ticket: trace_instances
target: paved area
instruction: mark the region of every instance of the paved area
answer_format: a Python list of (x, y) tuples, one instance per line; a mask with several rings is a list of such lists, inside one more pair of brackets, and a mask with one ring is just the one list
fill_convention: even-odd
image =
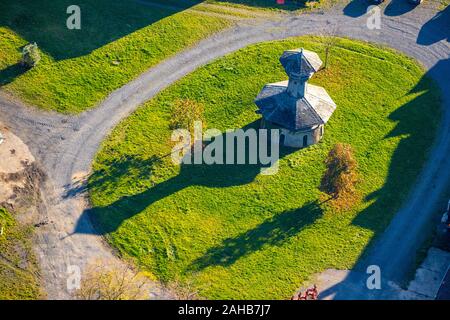
[(360, 271), (340, 270), (329, 269), (317, 276), (315, 282), (320, 290), (319, 299), (327, 300), (336, 299), (343, 299), (347, 300), (358, 299), (385, 299), (408, 300), (432, 300), (436, 298), (438, 291), (450, 264), (450, 252), (444, 251), (434, 247), (430, 248), (424, 261), (416, 271), (414, 279), (409, 284), (407, 290), (403, 289), (394, 282), (382, 278), (380, 290), (375, 289), (369, 290), (366, 284), (369, 274)]
[(425, 260), (417, 270), (416, 272), (415, 279), (408, 285), (408, 291), (416, 293), (428, 299), (435, 299), (441, 284), (446, 274), (447, 270), (450, 265), (450, 252), (444, 251), (433, 247), (429, 249), (428, 254)]
[[(133, 81), (114, 92), (97, 107), (78, 116), (66, 116), (38, 111), (0, 93), (0, 117), (30, 148), (33, 154), (49, 176), (45, 192), (44, 204), (47, 208), (48, 220), (54, 222), (38, 231), (38, 253), (49, 298), (66, 300), (71, 295), (66, 289), (67, 265), (83, 266), (97, 258), (115, 259), (113, 252), (96, 233), (87, 216), (82, 214), (89, 204), (79, 186), (90, 171), (92, 161), (100, 145), (112, 128), (144, 102), (177, 80), (201, 66), (219, 57), (254, 43), (300, 35), (325, 33), (334, 26), (338, 26), (338, 35), (389, 45), (420, 61), (427, 70), (427, 74), (437, 81), (442, 90), (444, 111), (442, 125), (430, 158), (407, 202), (397, 215), (368, 256), (367, 263), (380, 265), (387, 279), (400, 280), (410, 265), (410, 259), (424, 240), (423, 227), (433, 214), (437, 204), (439, 194), (450, 179), (450, 166), (448, 156), (450, 152), (450, 81), (449, 8), (438, 15), (435, 8), (425, 5), (414, 9), (399, 1), (384, 4), (381, 29), (367, 29), (366, 2), (354, 1), (344, 8), (337, 7), (324, 12), (295, 15), (284, 15), (279, 19), (259, 20), (252, 24), (245, 22), (202, 41), (195, 46), (170, 58), (144, 73)], [(345, 277), (342, 282), (357, 290), (361, 280), (357, 277)], [(154, 298), (166, 298), (166, 292), (155, 283)], [(347, 297), (347, 292), (335, 288), (334, 296), (338, 298)], [(76, 224), (86, 232), (73, 234)]]

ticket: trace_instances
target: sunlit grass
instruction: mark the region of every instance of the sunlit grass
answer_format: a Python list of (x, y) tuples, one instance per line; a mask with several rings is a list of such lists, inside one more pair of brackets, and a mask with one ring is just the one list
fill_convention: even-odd
[(41, 298), (41, 293), (36, 262), (32, 249), (32, 226), (27, 226), (19, 224), (10, 213), (0, 207), (0, 224), (3, 229), (3, 235), (0, 235), (0, 300), (24, 300)]
[[(284, 80), (286, 76), (278, 60), (283, 50), (301, 47), (316, 51), (323, 57), (323, 48), (319, 38), (304, 37), (254, 45), (215, 61), (181, 80), (151, 100), (118, 126), (103, 145), (94, 163), (94, 173), (90, 181), (91, 200), (95, 208), (93, 215), (100, 230), (107, 233), (107, 240), (124, 255), (130, 257), (163, 281), (193, 281), (200, 291), (200, 295), (208, 298), (277, 299), (287, 298), (313, 274), (329, 268), (351, 268), (376, 235), (385, 228), (406, 197), (422, 166), (433, 140), (440, 115), (438, 90), (414, 61), (394, 51), (364, 43), (342, 39), (332, 52), (329, 68), (315, 75), (310, 82), (325, 87), (338, 106), (326, 127), (324, 139), (318, 144), (289, 154), (281, 159), (278, 175), (264, 176), (248, 166), (224, 166), (176, 167), (166, 156), (171, 150), (169, 123), (171, 107), (176, 99), (185, 98), (204, 104), (207, 127), (223, 130), (243, 127), (259, 119), (253, 100), (264, 84)], [(323, 162), (328, 151), (337, 142), (349, 143), (354, 148), (359, 165), (360, 182), (357, 188), (364, 199), (350, 210), (337, 213), (327, 204), (317, 205), (321, 195), (318, 187), (324, 168)]]
[[(39, 107), (67, 113), (76, 113), (93, 107), (103, 99), (112, 91), (127, 83), (141, 73), (162, 60), (186, 48), (209, 35), (230, 25), (231, 21), (218, 17), (208, 16), (192, 11), (175, 11), (145, 6), (133, 1), (78, 1), (82, 11), (82, 30), (67, 30), (65, 23), (67, 6), (73, 3), (65, 0), (49, 1), (39, 0), (32, 3), (25, 1), (17, 1), (0, 4), (0, 58), (0, 85), (6, 90)], [(20, 59), (20, 50), (26, 43), (37, 41), (43, 55), (41, 63), (35, 68), (26, 72), (14, 66)]]

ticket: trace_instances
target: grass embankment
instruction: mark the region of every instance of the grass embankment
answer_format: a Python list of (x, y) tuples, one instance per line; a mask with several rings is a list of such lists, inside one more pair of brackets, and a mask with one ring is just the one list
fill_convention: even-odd
[(336, 0), (304, 0), (300, 1), (292, 0), (285, 0), (284, 3), (279, 3), (275, 0), (207, 0), (206, 3), (211, 3), (220, 4), (232, 7), (251, 8), (249, 9), (259, 10), (264, 9), (262, 10), (291, 11), (295, 11), (308, 8), (323, 7), (328, 6), (338, 1)]
[(18, 223), (10, 213), (5, 210), (0, 208), (0, 228), (3, 228), (3, 235), (0, 235), (0, 300), (25, 300), (42, 298), (39, 281), (37, 276), (38, 270), (35, 258), (32, 252), (32, 226), (25, 226)]
[[(204, 104), (207, 128), (229, 129), (246, 127), (259, 118), (253, 100), (264, 84), (284, 80), (286, 76), (278, 60), (284, 50), (301, 47), (316, 51), (323, 57), (323, 47), (317, 38), (305, 37), (254, 45), (220, 59), (198, 70), (161, 93), (118, 126), (104, 144), (94, 163), (94, 173), (90, 180), (91, 199), (95, 207), (94, 216), (110, 243), (163, 281), (179, 280), (193, 282), (203, 296), (208, 298), (275, 299), (286, 298), (313, 274), (328, 268), (351, 268), (377, 235), (385, 228), (406, 197), (422, 167), (434, 138), (440, 115), (439, 89), (424, 75), (424, 70), (411, 59), (391, 50), (364, 43), (342, 39), (333, 51), (328, 69), (315, 75), (310, 82), (325, 87), (338, 106), (326, 128), (324, 138), (319, 144), (283, 155), (278, 175), (262, 176), (254, 166), (207, 166), (205, 165), (176, 167), (166, 155), (171, 151), (169, 123), (171, 107), (177, 99), (187, 98)], [(326, 204), (318, 204), (321, 194), (318, 188), (324, 169), (324, 158), (336, 142), (348, 143), (354, 148), (359, 167), (360, 181), (358, 188), (363, 200), (351, 209), (339, 213)]]
[[(39, 107), (66, 113), (76, 113), (93, 107), (111, 92), (125, 84), (147, 69), (164, 59), (182, 50), (213, 33), (230, 25), (231, 21), (220, 17), (209, 16), (193, 11), (183, 11), (191, 6), (178, 1), (182, 7), (178, 10), (149, 6), (133, 0), (111, 2), (106, 0), (92, 1), (85, 0), (77, 2), (81, 9), (81, 30), (69, 30), (66, 26), (66, 20), (69, 16), (65, 11), (73, 2), (66, 0), (49, 1), (45, 0), (32, 1), (18, 0), (16, 1), (5, 1), (0, 4), (0, 87)], [(16, 64), (20, 57), (20, 48), (29, 42), (37, 42), (42, 52), (42, 61), (37, 67), (26, 72)]]

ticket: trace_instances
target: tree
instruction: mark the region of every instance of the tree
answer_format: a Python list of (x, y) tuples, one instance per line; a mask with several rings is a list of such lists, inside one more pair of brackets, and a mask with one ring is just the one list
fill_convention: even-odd
[(326, 158), (325, 163), (327, 168), (322, 178), (320, 189), (324, 192), (331, 196), (331, 199), (350, 200), (355, 193), (355, 186), (357, 182), (357, 163), (353, 155), (352, 147), (348, 144), (338, 143), (331, 150)]
[(188, 99), (178, 99), (173, 106), (171, 114), (170, 127), (172, 129), (186, 129), (192, 132), (194, 127), (194, 122), (199, 121), (204, 121), (203, 117), (204, 113), (204, 109), (203, 105), (195, 101)]
[(112, 263), (104, 261), (99, 261), (88, 266), (83, 274), (80, 287), (76, 293), (76, 297), (81, 300), (143, 300), (148, 298), (149, 294), (147, 286), (147, 279), (142, 275), (133, 271), (129, 266), (116, 263)]
[(199, 293), (197, 289), (196, 290), (194, 285), (193, 280), (189, 280), (182, 282), (177, 279), (168, 284), (168, 288), (174, 295), (174, 297), (178, 300), (199, 300)]
[(326, 31), (322, 33), (322, 42), (324, 47), (325, 55), (325, 61), (323, 66), (323, 70), (327, 68), (329, 63), (329, 58), (331, 54), (332, 50), (336, 45), (338, 41), (337, 35), (338, 33), (338, 28), (337, 26), (331, 27), (330, 25), (330, 28)]
[(26, 67), (31, 68), (35, 67), (39, 62), (41, 58), (38, 47), (36, 43), (31, 43), (27, 45), (22, 49), (22, 53), (21, 64)]

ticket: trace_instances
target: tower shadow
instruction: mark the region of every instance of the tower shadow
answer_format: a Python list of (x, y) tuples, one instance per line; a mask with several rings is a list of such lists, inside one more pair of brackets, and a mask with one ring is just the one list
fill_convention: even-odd
[[(267, 168), (267, 165), (262, 164), (259, 160), (257, 164), (249, 164), (249, 158), (250, 148), (247, 140), (245, 146), (246, 155), (245, 164), (236, 164), (237, 149), (234, 150), (235, 164), (194, 164), (193, 159), (194, 155), (190, 154), (186, 155), (192, 164), (186, 164), (186, 157), (181, 165), (179, 174), (163, 182), (157, 184), (141, 193), (135, 195), (123, 197), (115, 202), (105, 207), (95, 207), (89, 210), (84, 211), (77, 224), (74, 233), (91, 233), (90, 229), (85, 226), (90, 217), (95, 223), (98, 234), (107, 234), (115, 231), (124, 221), (145, 210), (148, 206), (190, 186), (202, 186), (214, 188), (223, 188), (242, 185), (250, 183), (260, 174), (262, 169)], [(121, 169), (115, 169), (121, 174), (126, 174), (130, 170), (135, 170), (140, 166), (140, 172), (151, 172), (151, 166), (155, 164), (157, 160), (154, 159), (143, 166), (135, 161), (130, 164), (123, 166), (125, 170)], [(296, 149), (284, 147), (280, 147), (279, 152), (279, 159), (280, 159), (298, 150)], [(259, 121), (256, 121), (240, 129), (245, 131), (249, 129), (255, 129), (259, 128)], [(224, 142), (228, 138), (227, 133), (221, 135)], [(208, 142), (203, 142), (206, 146), (214, 141)], [(223, 160), (227, 156), (224, 151)]]

